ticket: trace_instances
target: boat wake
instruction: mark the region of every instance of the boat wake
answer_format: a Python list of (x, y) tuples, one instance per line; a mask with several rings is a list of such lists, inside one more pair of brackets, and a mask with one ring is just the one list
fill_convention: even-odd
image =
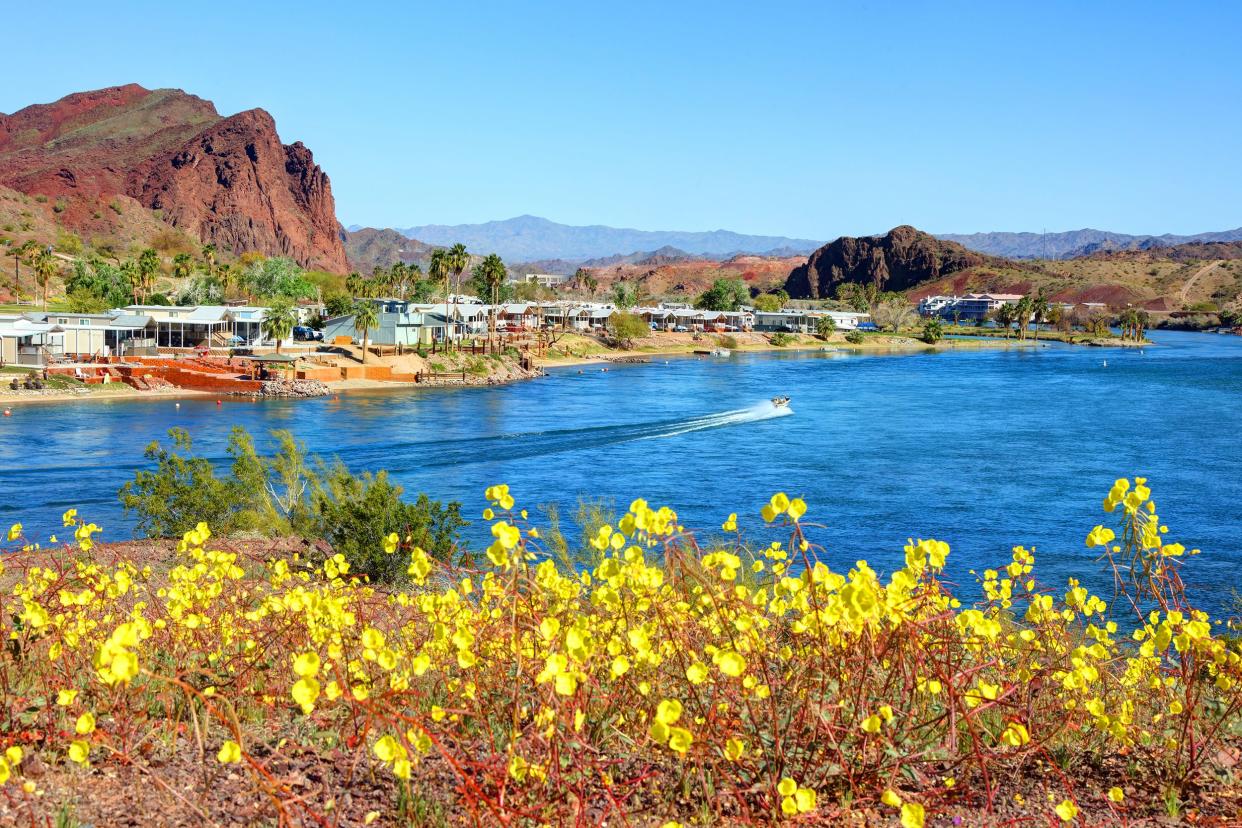
[[(789, 407), (777, 407), (766, 401), (748, 408), (732, 410), (694, 417), (660, 421), (498, 435), (479, 438), (414, 442), (399, 446), (389, 446), (385, 453), (387, 469), (394, 472), (415, 471), (420, 467), (436, 467), (517, 459), (590, 449), (628, 442), (669, 438), (693, 432), (757, 422), (793, 414)], [(342, 452), (342, 458), (349, 465), (367, 466), (366, 459), (346, 450)], [(407, 458), (416, 462), (401, 462)]]

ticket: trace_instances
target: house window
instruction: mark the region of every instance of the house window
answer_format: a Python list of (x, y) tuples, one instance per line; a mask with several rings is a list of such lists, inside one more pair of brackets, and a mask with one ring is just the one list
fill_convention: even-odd
[(82, 326), (86, 326), (90, 323), (88, 319), (80, 319), (79, 321), (79, 325)]
[(60, 325), (67, 324), (68, 319), (64, 318), (58, 318), (57, 320), (57, 324), (62, 324)]

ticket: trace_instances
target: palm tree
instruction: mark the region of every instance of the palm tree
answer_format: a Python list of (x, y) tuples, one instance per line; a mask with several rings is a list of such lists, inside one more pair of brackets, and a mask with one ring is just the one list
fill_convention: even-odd
[(205, 265), (205, 269), (209, 277), (213, 274), (217, 249), (214, 244), (208, 243), (202, 246), (201, 251), (201, 256)]
[(34, 257), (33, 266), (37, 279), (42, 289), (42, 301), (43, 309), (46, 313), (47, 308), (48, 286), (51, 278), (59, 272), (59, 265), (57, 260), (53, 255), (50, 247), (45, 247)]
[(192, 270), (192, 259), (190, 255), (186, 253), (179, 253), (174, 256), (172, 267), (172, 275), (176, 278), (185, 278), (189, 276)]
[(125, 283), (129, 285), (134, 304), (139, 304), (139, 296), (141, 285), (141, 275), (136, 262), (132, 260), (127, 260), (121, 264), (119, 269), (125, 281)]
[(419, 282), (422, 281), (422, 268), (417, 264), (407, 264), (405, 267), (405, 283), (403, 287), (401, 299), (407, 299), (411, 291), (416, 291)]
[(290, 336), (297, 321), (296, 312), (290, 300), (283, 297), (274, 301), (267, 309), (264, 316), (263, 325), (264, 334), (275, 342), (277, 355), (279, 354), (281, 340), (286, 339)]
[(1015, 306), (1009, 303), (1005, 303), (995, 310), (996, 321), (1001, 324), (1005, 331), (1006, 338), (1009, 338), (1011, 327), (1017, 315), (1017, 310)]
[(365, 365), (367, 358), (369, 330), (378, 326), (378, 307), (375, 302), (365, 299), (359, 299), (354, 306), (354, 328), (362, 332), (362, 363)]
[(1030, 324), (1033, 306), (1033, 299), (1029, 296), (1024, 296), (1018, 302), (1015, 307), (1016, 321), (1018, 325), (1020, 340), (1025, 340), (1027, 330)]
[(499, 297), (500, 288), (508, 276), (507, 270), (501, 258), (496, 254), (489, 254), (478, 267), (476, 271), (488, 288), (490, 296), (489, 321), (489, 340), (494, 339), (496, 328), (496, 307)]
[[(446, 255), (446, 264), (454, 276), (454, 297), (460, 293), (461, 285), (461, 275), (468, 266), (470, 258), (465, 245), (461, 243), (455, 243), (448, 251)], [(456, 299), (454, 298), (454, 311), (456, 304)]]
[(1050, 309), (1050, 305), (1045, 291), (1041, 288), (1031, 302), (1032, 317), (1035, 324), (1035, 331), (1034, 337), (1037, 342), (1038, 340), (1039, 325), (1047, 319)]
[(216, 272), (216, 279), (220, 286), (222, 299), (227, 302), (229, 291), (235, 280), (235, 271), (227, 264), (221, 264)]
[(141, 251), (137, 264), (143, 297), (145, 300), (155, 284), (155, 276), (159, 269), (159, 257), (154, 249), (148, 248)]
[(35, 240), (31, 239), (16, 247), (13, 251), (15, 262), (15, 290), (20, 300), (21, 283), (20, 274), (20, 262), (23, 257), (29, 261), (33, 256), (41, 247)]
[(450, 290), (449, 281), (450, 269), (447, 257), (447, 250), (438, 247), (431, 254), (429, 266), (429, 275), (432, 280), (438, 282), (443, 279), (444, 287), (444, 293), (446, 330), (445, 334), (446, 344), (448, 340), (449, 310), (449, 302)]

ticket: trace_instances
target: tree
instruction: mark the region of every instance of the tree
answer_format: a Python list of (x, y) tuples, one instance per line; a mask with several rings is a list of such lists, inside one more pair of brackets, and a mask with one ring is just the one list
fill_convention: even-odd
[(275, 341), (277, 354), (280, 354), (280, 342), (290, 336), (297, 320), (296, 312), (291, 301), (286, 298), (277, 298), (266, 310), (263, 323), (264, 334)]
[[(460, 293), (460, 282), (462, 272), (468, 267), (470, 259), (466, 246), (461, 243), (455, 243), (448, 251), (446, 255), (446, 264), (449, 270), (453, 273), (455, 286), (454, 295)], [(456, 316), (456, 299), (454, 299), (454, 316)]]
[(217, 249), (213, 243), (208, 243), (201, 246), (201, 256), (204, 264), (204, 268), (209, 276), (213, 274), (215, 266)]
[(51, 280), (59, 271), (59, 262), (50, 250), (45, 247), (35, 256), (33, 266), (37, 280), (41, 287), (43, 309), (46, 313), (48, 301), (48, 287)]
[(1041, 288), (1031, 302), (1031, 312), (1033, 321), (1035, 324), (1035, 332), (1034, 337), (1037, 342), (1038, 338), (1039, 325), (1047, 320), (1051, 307), (1045, 291)]
[(838, 286), (836, 293), (838, 301), (844, 302), (853, 310), (860, 313), (869, 312), (870, 304), (863, 288), (858, 284), (850, 282), (844, 282)]
[(608, 318), (608, 328), (611, 338), (622, 347), (629, 348), (635, 340), (649, 333), (650, 329), (647, 323), (639, 315), (622, 311), (614, 311)]
[(769, 313), (780, 311), (783, 306), (783, 303), (779, 295), (771, 293), (766, 293), (755, 296), (752, 303), (755, 310)]
[(830, 316), (822, 316), (817, 319), (816, 324), (816, 332), (821, 338), (828, 339), (836, 330), (836, 323), (834, 318)]
[(444, 285), (443, 293), (445, 308), (444, 313), (446, 324), (446, 345), (448, 340), (448, 331), (451, 324), (449, 305), (450, 288), (449, 279), (451, 271), (447, 256), (447, 249), (438, 248), (432, 251), (428, 270), (431, 280), (437, 283), (442, 280)]
[(325, 310), (329, 317), (337, 317), (347, 315), (353, 310), (353, 300), (348, 294), (342, 293), (333, 293), (325, 297)]
[(735, 311), (750, 301), (750, 292), (744, 281), (737, 279), (717, 279), (709, 289), (700, 294), (694, 305), (700, 309), (716, 311)]
[(871, 312), (872, 317), (877, 326), (882, 329), (886, 328), (895, 333), (902, 327), (909, 323), (914, 315), (914, 309), (905, 298), (899, 294), (893, 294), (876, 303)]
[(507, 281), (508, 273), (504, 263), (498, 255), (493, 253), (488, 255), (476, 268), (476, 276), (488, 289), (490, 299), (489, 316), (489, 339), (494, 338), (496, 330), (496, 304), (498, 303), (501, 286)]
[(1033, 311), (1033, 298), (1030, 296), (1024, 296), (1018, 302), (1015, 308), (1016, 321), (1018, 325), (1019, 335), (1019, 340), (1025, 340), (1027, 331), (1030, 324)]
[(220, 286), (221, 295), (226, 302), (231, 289), (236, 286), (237, 275), (235, 269), (227, 264), (220, 264), (216, 271), (216, 278)]
[(187, 278), (191, 272), (193, 263), (190, 255), (186, 253), (179, 253), (174, 256), (172, 266), (172, 275), (176, 278)]
[(922, 336), (922, 340), (929, 344), (935, 344), (943, 338), (943, 325), (940, 319), (934, 317), (927, 320), (924, 324)]
[(619, 281), (613, 285), (613, 303), (620, 309), (627, 309), (634, 306), (638, 301), (638, 287), (627, 281)]
[(354, 328), (362, 333), (362, 364), (366, 363), (367, 357), (369, 330), (378, 326), (378, 307), (375, 302), (365, 299), (355, 301), (354, 308)]
[(997, 322), (1004, 328), (1006, 338), (1009, 338), (1011, 327), (1017, 315), (1017, 309), (1013, 304), (1005, 303), (994, 311), (994, 315)]
[(158, 273), (160, 261), (157, 253), (154, 249), (146, 248), (140, 253), (137, 264), (141, 294), (144, 299), (154, 287), (156, 274)]
[(13, 250), (15, 262), (15, 290), (20, 298), (21, 287), (20, 264), (21, 259), (26, 259), (28, 263), (32, 262), (33, 258), (41, 248), (38, 242), (32, 239), (25, 242)]
[(589, 295), (590, 295), (593, 299), (599, 287), (598, 280), (593, 273), (588, 272), (584, 280), (585, 287)]
[(137, 262), (131, 260), (127, 260), (121, 264), (119, 268), (125, 284), (128, 286), (134, 304), (140, 304), (141, 280), (141, 275), (139, 271)]

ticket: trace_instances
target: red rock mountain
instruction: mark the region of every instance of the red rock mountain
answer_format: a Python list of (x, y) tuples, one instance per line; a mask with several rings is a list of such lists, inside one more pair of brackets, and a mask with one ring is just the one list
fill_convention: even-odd
[(347, 263), (328, 176), (314, 163), (311, 151), (300, 143), (282, 145), (271, 115), (258, 108), (222, 118), (211, 103), (178, 90), (151, 90), (133, 84), (67, 96), (52, 104), (30, 106), (11, 115), (0, 115), (0, 183), (29, 194), (41, 194), (64, 202), (60, 220), (70, 228), (82, 227), (116, 195), (127, 195), (194, 237), (239, 254), (248, 251), (292, 257), (304, 266), (344, 273)]
[(901, 225), (882, 237), (842, 237), (816, 250), (805, 263), (790, 272), (785, 288), (792, 297), (817, 299), (833, 297), (837, 288), (841, 283), (873, 284), (881, 290), (902, 291), (993, 260), (989, 257), (970, 251), (958, 244), (941, 240), (907, 225)]

